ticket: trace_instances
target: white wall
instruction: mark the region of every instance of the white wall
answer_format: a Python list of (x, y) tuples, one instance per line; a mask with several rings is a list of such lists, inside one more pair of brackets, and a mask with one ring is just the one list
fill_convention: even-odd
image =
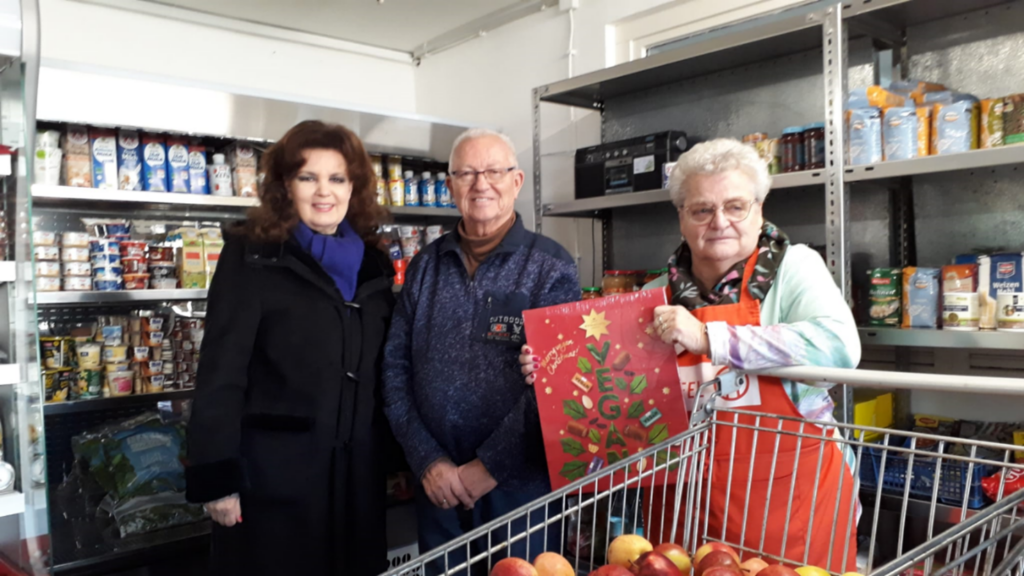
[[(529, 225), (533, 219), (532, 89), (568, 77), (569, 14), (552, 9), (533, 15), (424, 60), (416, 71), (417, 113), (443, 117), (457, 121), (495, 125), (507, 133), (517, 145), (521, 167), (527, 172), (527, 181), (516, 207)], [(580, 8), (574, 12), (574, 76), (626, 61), (632, 39), (640, 39), (678, 29), (682, 35), (808, 0), (580, 0)], [(550, 104), (541, 105), (543, 167), (542, 196), (545, 203), (573, 199), (573, 150), (600, 142), (600, 117), (596, 113)], [(599, 281), (600, 272), (594, 265), (591, 220), (548, 219), (544, 223), (544, 233), (559, 241), (578, 258), (584, 284)]]
[(259, 96), (333, 102), (339, 105), (410, 114), (417, 112), (413, 65), (364, 55), (235, 32), (202, 25), (68, 0), (41, 0), (41, 50), (44, 61), (58, 61), (88, 68), (106, 68), (164, 78), (193, 86), (231, 89), (235, 92)]

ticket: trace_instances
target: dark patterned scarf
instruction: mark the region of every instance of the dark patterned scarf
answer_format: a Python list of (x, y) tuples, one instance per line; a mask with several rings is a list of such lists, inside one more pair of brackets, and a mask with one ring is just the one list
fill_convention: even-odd
[[(735, 264), (709, 293), (705, 294), (699, 289), (692, 272), (692, 255), (689, 246), (684, 242), (669, 260), (669, 282), (672, 304), (681, 305), (691, 310), (711, 305), (738, 303), (744, 270), (748, 257)], [(752, 296), (759, 301), (763, 301), (775, 280), (779, 266), (790, 243), (787, 235), (772, 224), (766, 221), (763, 226), (758, 242), (758, 254), (754, 272), (749, 283), (749, 289)]]

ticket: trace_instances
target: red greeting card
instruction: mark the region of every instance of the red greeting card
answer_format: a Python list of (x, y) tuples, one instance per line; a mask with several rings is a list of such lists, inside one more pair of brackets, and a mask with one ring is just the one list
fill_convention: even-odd
[[(657, 337), (653, 328), (654, 308), (668, 303), (664, 290), (645, 290), (638, 292), (528, 311), (524, 313), (527, 341), (541, 360), (535, 386), (552, 488), (556, 489), (661, 442), (686, 430), (689, 422), (677, 373), (675, 351)], [(655, 485), (674, 481), (676, 474), (659, 473), (653, 476)], [(636, 472), (651, 466), (650, 458), (637, 464)], [(666, 452), (661, 458), (677, 458)]]

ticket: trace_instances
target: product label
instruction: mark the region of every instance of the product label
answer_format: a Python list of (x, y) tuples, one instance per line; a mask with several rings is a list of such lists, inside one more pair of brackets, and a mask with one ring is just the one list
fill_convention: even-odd
[(169, 145), (167, 152), (169, 189), (173, 192), (189, 192), (189, 174), (188, 170), (189, 162), (189, 155), (187, 146), (179, 143)]
[(139, 137), (137, 132), (121, 131), (117, 137), (118, 189), (133, 191), (142, 190), (142, 163)]
[(143, 159), (143, 182), (145, 190), (150, 191), (160, 191), (162, 192), (167, 190), (166, 174), (166, 150), (163, 142), (156, 140), (147, 141), (143, 139), (144, 144)]
[(116, 139), (112, 136), (102, 136), (94, 138), (92, 142), (93, 170), (93, 184), (96, 189), (116, 189), (118, 184), (117, 179), (117, 148)]

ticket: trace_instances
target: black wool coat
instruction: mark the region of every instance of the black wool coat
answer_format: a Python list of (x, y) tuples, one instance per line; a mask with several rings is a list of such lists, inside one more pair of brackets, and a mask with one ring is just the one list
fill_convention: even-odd
[(243, 522), (229, 529), (214, 525), (213, 550), (214, 574), (277, 575), (281, 574), (371, 576), (387, 569), (385, 525), (387, 459), (394, 442), (383, 412), (379, 381), (383, 347), (394, 303), (391, 265), (387, 255), (367, 245), (353, 301), (345, 301), (329, 275), (296, 243), (256, 244), (231, 236), (224, 247), (208, 297), (208, 312), (188, 436), (187, 495), (190, 501), (206, 503), (236, 493), (240, 494)]

